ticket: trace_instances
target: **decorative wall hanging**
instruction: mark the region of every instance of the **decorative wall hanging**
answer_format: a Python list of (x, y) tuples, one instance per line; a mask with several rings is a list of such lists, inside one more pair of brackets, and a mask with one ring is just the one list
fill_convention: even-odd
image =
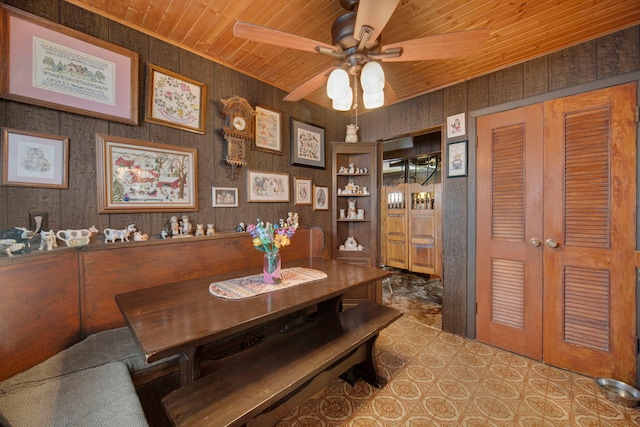
[(323, 210), (325, 211), (329, 210), (329, 200), (328, 187), (324, 186), (319, 186), (313, 185), (313, 211), (319, 210)]
[(68, 188), (68, 166), (69, 138), (52, 135), (39, 134), (15, 129), (2, 128), (2, 184), (9, 186), (19, 186), (53, 188)]
[(138, 125), (138, 54), (132, 51), (8, 6), (0, 5), (0, 20), (6, 24), (0, 34), (0, 55), (5, 63), (3, 77), (0, 81), (0, 96), (12, 100), (128, 124)]
[(318, 126), (291, 118), (291, 148), (292, 164), (300, 166), (308, 166), (320, 168), (325, 168), (325, 129)]
[(467, 151), (467, 141), (449, 143), (447, 147), (447, 177), (462, 177), (467, 176), (468, 172), (467, 171), (468, 160)]
[(278, 154), (282, 154), (282, 142), (281, 131), (282, 113), (265, 106), (256, 106), (255, 113), (256, 113), (255, 140), (254, 147), (257, 150)]
[(205, 84), (151, 64), (147, 64), (147, 92), (145, 121), (201, 134), (205, 133), (206, 86)]
[(189, 148), (136, 140), (120, 137), (98, 134), (96, 149), (98, 193), (98, 208), (100, 213), (143, 212), (181, 212), (197, 210), (197, 150)]
[(289, 202), (289, 175), (285, 173), (274, 173), (248, 170), (247, 174), (248, 202)]
[(466, 134), (465, 125), (465, 113), (461, 113), (456, 115), (447, 117), (447, 138), (453, 138), (457, 136), (462, 136)]
[(227, 143), (227, 153), (225, 157), (227, 177), (232, 180), (237, 179), (237, 168), (246, 165), (246, 159), (245, 155), (246, 151), (245, 144), (247, 143), (251, 144), (254, 135), (253, 128), (254, 117), (256, 113), (244, 97), (234, 96), (229, 98), (221, 100), (223, 106), (222, 113), (225, 118), (225, 123), (223, 127), (223, 136)]
[(294, 177), (294, 205), (312, 205), (312, 180), (308, 178), (300, 178)]
[(213, 199), (212, 207), (238, 207), (238, 189), (236, 188), (212, 187), (212, 201)]

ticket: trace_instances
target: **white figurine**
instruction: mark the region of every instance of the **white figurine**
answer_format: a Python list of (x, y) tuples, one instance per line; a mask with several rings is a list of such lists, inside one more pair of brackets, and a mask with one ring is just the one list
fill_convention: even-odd
[(214, 229), (213, 224), (207, 224), (207, 228), (206, 235), (209, 236), (213, 236), (215, 234), (215, 230)]
[(354, 142), (358, 142), (357, 131), (360, 128), (354, 124), (348, 124), (346, 133), (345, 142), (354, 143)]
[(204, 229), (204, 225), (202, 224), (196, 224), (196, 228), (195, 235), (196, 236), (200, 237), (205, 235)]

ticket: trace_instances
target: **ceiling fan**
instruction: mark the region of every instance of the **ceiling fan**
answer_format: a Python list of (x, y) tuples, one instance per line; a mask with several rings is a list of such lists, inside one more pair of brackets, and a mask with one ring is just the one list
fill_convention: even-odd
[[(340, 4), (347, 11), (336, 19), (332, 26), (332, 45), (273, 29), (239, 21), (234, 24), (233, 31), (234, 36), (250, 40), (283, 47), (324, 54), (340, 60), (339, 66), (332, 66), (295, 89), (284, 98), (285, 101), (296, 101), (305, 97), (320, 87), (328, 80), (331, 88), (333, 76), (340, 73), (334, 70), (343, 70), (352, 76), (359, 76), (368, 64), (377, 64), (366, 68), (376, 68), (382, 82), (375, 87), (384, 93), (382, 100), (391, 103), (396, 102), (396, 95), (385, 79), (381, 68), (377, 62), (423, 61), (463, 56), (476, 52), (484, 46), (489, 36), (490, 29), (477, 29), (430, 36), (389, 44), (381, 46), (381, 33), (394, 12), (400, 0), (339, 0)], [(346, 110), (351, 108), (351, 101), (347, 102), (349, 108), (337, 108), (334, 97), (334, 108)], [(367, 95), (368, 90), (363, 90), (363, 96)], [(349, 95), (351, 89), (347, 87)]]

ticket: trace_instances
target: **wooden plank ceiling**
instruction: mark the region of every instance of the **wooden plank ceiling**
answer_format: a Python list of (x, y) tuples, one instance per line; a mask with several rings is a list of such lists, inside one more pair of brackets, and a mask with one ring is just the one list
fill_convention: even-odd
[[(387, 80), (401, 101), (492, 72), (633, 26), (640, 23), (640, 2), (636, 0), (520, 0), (401, 0), (382, 33), (382, 45), (428, 36), (485, 27), (491, 29), (489, 41), (483, 49), (474, 54), (459, 58), (412, 62), (387, 62), (382, 64)], [(332, 45), (331, 26), (345, 11), (337, 0), (64, 0), (70, 3), (89, 10), (200, 55), (288, 92), (340, 62), (330, 56), (270, 45), (234, 37), (232, 27), (237, 20), (279, 30)], [(323, 85), (305, 98), (309, 101), (332, 108)]]

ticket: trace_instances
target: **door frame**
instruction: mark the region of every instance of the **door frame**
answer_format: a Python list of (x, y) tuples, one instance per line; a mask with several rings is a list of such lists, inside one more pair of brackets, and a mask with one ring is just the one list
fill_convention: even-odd
[[(467, 204), (468, 208), (467, 223), (467, 292), (467, 317), (466, 322), (467, 338), (476, 339), (476, 217), (477, 213), (476, 204), (476, 187), (477, 171), (476, 167), (477, 153), (477, 134), (476, 121), (478, 117), (556, 99), (588, 92), (613, 86), (634, 82), (638, 84), (638, 94), (637, 105), (640, 105), (640, 71), (630, 73), (587, 83), (509, 102), (485, 108), (467, 112), (467, 135), (469, 139), (468, 150), (468, 158), (473, 160), (468, 163), (468, 173)], [(636, 250), (640, 249), (640, 209), (636, 209)], [(636, 329), (640, 336), (640, 292), (636, 292), (636, 307), (638, 315), (636, 317)], [(640, 154), (640, 122), (636, 130), (636, 148)], [(637, 383), (640, 384), (640, 353), (636, 360)], [(640, 171), (636, 171), (636, 177), (638, 192), (640, 193)], [(636, 290), (640, 287), (640, 281), (636, 278)], [(636, 203), (640, 203), (640, 197)]]

